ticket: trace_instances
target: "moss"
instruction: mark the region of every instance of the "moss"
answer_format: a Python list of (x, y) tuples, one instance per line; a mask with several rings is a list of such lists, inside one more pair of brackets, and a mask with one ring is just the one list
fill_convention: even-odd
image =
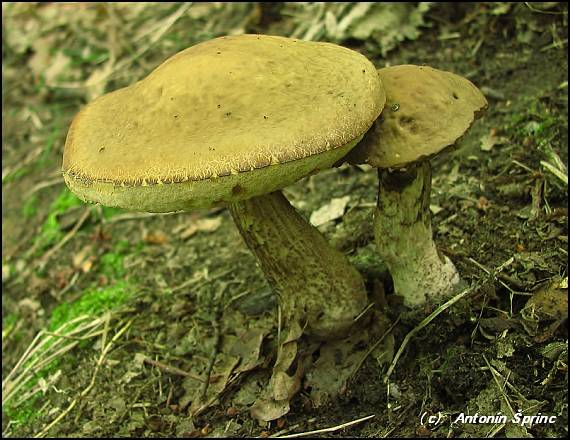
[(22, 167), (17, 169), (12, 172), (7, 174), (2, 180), (2, 183), (7, 183), (15, 181), (27, 175), (31, 169), (31, 167), (29, 166), (24, 166)]
[(123, 213), (124, 213), (124, 209), (108, 207), (103, 206), (102, 209), (102, 215), (105, 220), (107, 220), (113, 217), (118, 214)]
[(101, 272), (106, 276), (112, 279), (120, 278), (124, 276), (125, 272), (123, 264), (124, 257), (120, 253), (110, 252), (103, 255), (100, 259), (101, 268)]
[[(3, 317), (2, 322), (2, 338), (3, 342), (8, 336), (10, 336), (15, 328), (16, 324), (20, 318), (17, 314), (12, 313)], [(12, 336), (14, 342), (20, 340), (18, 332)]]
[(16, 407), (9, 404), (3, 406), (3, 413), (13, 424), (26, 426), (31, 424), (42, 412), (36, 408), (39, 397), (39, 394), (36, 394), (31, 397), (27, 401)]
[(68, 322), (82, 315), (88, 315), (97, 316), (107, 311), (117, 307), (125, 303), (132, 295), (134, 289), (132, 285), (125, 281), (120, 281), (113, 285), (105, 288), (96, 288), (85, 292), (79, 299), (72, 303), (63, 303), (54, 309), (48, 326), (49, 330), (53, 331)]
[[(103, 289), (95, 288), (87, 291), (75, 302), (61, 304), (53, 310), (48, 326), (48, 331), (54, 331), (74, 319), (82, 315), (100, 316), (104, 312), (117, 307), (126, 302), (131, 296), (134, 290), (132, 285), (124, 281)], [(3, 406), (4, 413), (15, 425), (29, 426), (42, 412), (37, 408), (41, 394), (37, 393), (16, 407), (10, 402)], [(40, 379), (45, 378), (54, 373), (61, 366), (63, 358), (59, 357), (54, 359), (43, 368), (35, 373), (33, 377), (24, 386), (23, 392), (33, 389), (38, 383)], [(18, 317), (14, 314), (6, 316), (3, 320), (3, 327), (7, 328), (17, 321)], [(73, 363), (77, 362), (77, 358), (73, 356), (65, 356), (66, 368), (73, 368)], [(84, 348), (91, 343), (91, 340), (86, 340), (78, 346)], [(44, 351), (48, 349), (51, 344), (46, 344)], [(74, 327), (67, 327), (68, 332)]]
[(49, 213), (41, 228), (40, 234), (36, 238), (36, 242), (38, 245), (39, 252), (40, 252), (62, 239), (64, 235), (61, 230), (58, 218), (60, 216), (73, 207), (82, 205), (84, 203), (74, 195), (66, 188), (64, 188), (57, 198), (52, 203), (50, 206)]
[(37, 195), (33, 195), (26, 199), (22, 208), (22, 214), (25, 219), (29, 219), (33, 217), (37, 212), (38, 202), (39, 200)]

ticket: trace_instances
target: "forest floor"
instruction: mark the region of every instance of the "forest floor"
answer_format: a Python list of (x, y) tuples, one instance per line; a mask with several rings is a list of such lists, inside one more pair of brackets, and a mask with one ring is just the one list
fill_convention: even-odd
[[(91, 4), (71, 13), (42, 5), (3, 7), (3, 27), (8, 35), (3, 45), (2, 254), (2, 317), (3, 437), (198, 437), (202, 436), (265, 437), (332, 428), (312, 436), (396, 437), (568, 437), (567, 227), (568, 99), (567, 13), (566, 4), (521, 4), (473, 4), (438, 4), (425, 13), (420, 35), (400, 42), (384, 56), (369, 43), (351, 39), (343, 43), (367, 55), (378, 68), (400, 64), (424, 64), (466, 76), (486, 94), (490, 107), (453, 151), (434, 159), (431, 207), (436, 246), (453, 261), (469, 287), (466, 295), (447, 308), (408, 312), (391, 299), (390, 283), (375, 252), (372, 222), (378, 187), (375, 170), (345, 165), (307, 178), (284, 190), (294, 206), (306, 217), (337, 199), (346, 201), (345, 211), (318, 228), (364, 274), (371, 294), (382, 289), (388, 299), (375, 308), (390, 323), (388, 339), (376, 341), (373, 331), (356, 352), (358, 368), (338, 373), (332, 366), (324, 373), (320, 393), (308, 382), (292, 400), (289, 413), (263, 426), (248, 411), (269, 380), (278, 328), (276, 299), (225, 209), (163, 215), (135, 213), (83, 204), (67, 190), (59, 173), (67, 126), (79, 108), (99, 93), (124, 86), (147, 73), (169, 55), (197, 41), (183, 38), (186, 16), (201, 24), (205, 13), (176, 4), (155, 6), (165, 12), (152, 27), (152, 13), (140, 5), (134, 13)], [(239, 24), (234, 10), (211, 25), (212, 36), (241, 27), (250, 32), (285, 34), (287, 16), (250, 14)], [(106, 35), (137, 36), (149, 46), (139, 52), (116, 40), (87, 36), (90, 28)], [(460, 415), (507, 416), (507, 420), (468, 423)], [(215, 364), (204, 399), (204, 372), (215, 355)], [(149, 21), (145, 31), (125, 18), (128, 13)], [(401, 346), (403, 350), (388, 378), (387, 370)], [(518, 422), (516, 415), (546, 417)], [(436, 311), (431, 322), (422, 321)]]

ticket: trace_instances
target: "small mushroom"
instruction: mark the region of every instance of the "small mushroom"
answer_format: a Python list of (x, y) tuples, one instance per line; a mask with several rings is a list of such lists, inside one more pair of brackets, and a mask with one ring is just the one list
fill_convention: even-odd
[(139, 82), (99, 97), (81, 110), (72, 123), (66, 141), (63, 160), (63, 174), (68, 187), (83, 200), (132, 210), (153, 212), (188, 211), (220, 205), (227, 205), (245, 241), (256, 257), (267, 279), (277, 292), (285, 319), (300, 323), (311, 336), (324, 339), (346, 334), (367, 304), (367, 295), (362, 277), (345, 256), (329, 245), (322, 234), (293, 209), (279, 190), (306, 176), (331, 166), (353, 148), (379, 115), (385, 100), (384, 91), (374, 66), (363, 56), (342, 46), (261, 35), (242, 35), (217, 38), (188, 48), (170, 58)]
[(366, 163), (378, 169), (379, 185), (377, 208), (375, 214), (375, 238), (378, 250), (385, 262), (393, 279), (395, 293), (403, 296), (405, 305), (414, 307), (428, 302), (436, 302), (450, 295), (461, 281), (458, 271), (448, 257), (438, 252), (433, 237), (429, 207), (431, 184), (431, 168), (429, 159), (451, 147), (463, 136), (487, 105), (487, 101), (479, 89), (468, 80), (455, 74), (425, 66), (401, 65), (380, 69), (378, 72), (386, 91), (386, 105), (380, 116), (358, 146), (350, 152), (345, 160), (353, 164)]

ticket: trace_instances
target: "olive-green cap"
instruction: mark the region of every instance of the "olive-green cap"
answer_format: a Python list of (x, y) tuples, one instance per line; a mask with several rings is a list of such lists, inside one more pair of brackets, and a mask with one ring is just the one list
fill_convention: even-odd
[(373, 64), (361, 54), (338, 45), (262, 35), (241, 35), (217, 38), (198, 44), (180, 52), (167, 60), (141, 81), (97, 98), (82, 109), (71, 124), (64, 149), (63, 174), (69, 188), (84, 200), (141, 211), (162, 212), (210, 207), (215, 204), (240, 200), (278, 190), (319, 169), (329, 167), (347, 153), (361, 138), (381, 112), (385, 101), (384, 89)]
[(426, 66), (401, 65), (379, 69), (378, 73), (386, 90), (386, 104), (380, 116), (358, 145), (345, 157), (348, 163), (366, 163), (377, 168), (399, 168), (432, 156), (453, 145), (461, 138), (487, 106), (487, 101), (479, 89), (467, 79), (458, 75)]

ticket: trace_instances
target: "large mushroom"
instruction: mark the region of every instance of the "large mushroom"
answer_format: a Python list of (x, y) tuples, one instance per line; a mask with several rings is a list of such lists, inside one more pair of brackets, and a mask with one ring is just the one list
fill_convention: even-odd
[(64, 148), (63, 175), (69, 188), (83, 200), (132, 210), (153, 212), (188, 211), (220, 205), (227, 205), (245, 241), (256, 257), (267, 279), (279, 295), (282, 312), (287, 321), (295, 322), (317, 339), (326, 339), (346, 335), (368, 302), (362, 277), (345, 256), (329, 245), (323, 236), (292, 208), (279, 190), (302, 178), (332, 165), (353, 148), (379, 115), (385, 101), (384, 91), (374, 65), (359, 53), (337, 45), (261, 35), (241, 35), (218, 38), (192, 46), (168, 59), (141, 81), (97, 98), (82, 109), (72, 122)]
[(413, 307), (427, 303), (435, 303), (448, 296), (456, 289), (461, 280), (457, 270), (449, 258), (438, 251), (433, 240), (430, 209), (431, 173), (430, 158), (441, 153), (454, 144), (463, 136), (487, 105), (487, 101), (479, 89), (468, 80), (455, 74), (425, 66), (401, 65), (379, 69), (378, 73), (386, 90), (386, 105), (381, 115), (356, 148), (351, 151), (345, 160), (353, 164), (368, 164), (378, 169), (379, 183), (377, 208), (375, 212), (375, 238), (379, 254), (385, 262), (393, 280), (395, 292), (403, 297), (405, 305)]

